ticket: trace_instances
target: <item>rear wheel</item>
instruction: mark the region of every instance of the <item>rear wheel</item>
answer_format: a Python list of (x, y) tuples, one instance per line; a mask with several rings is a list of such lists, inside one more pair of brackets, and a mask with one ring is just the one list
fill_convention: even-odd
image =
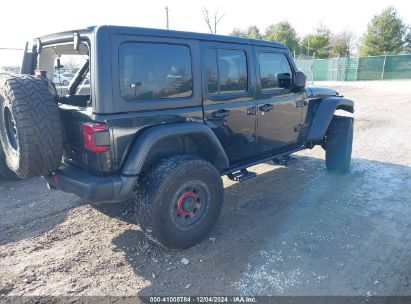
[(209, 232), (214, 225), (220, 212), (224, 197), (221, 176), (214, 166), (204, 160), (190, 156), (182, 155), (164, 159), (152, 168), (149, 173), (140, 180), (136, 192), (136, 209), (137, 219), (143, 232), (152, 240), (168, 248), (184, 249), (192, 246), (201, 241)]
[(350, 167), (352, 150), (353, 132), (353, 118), (350, 117), (334, 116), (328, 128), (324, 146), (326, 151), (326, 166), (329, 171), (333, 171), (343, 173), (347, 173)]

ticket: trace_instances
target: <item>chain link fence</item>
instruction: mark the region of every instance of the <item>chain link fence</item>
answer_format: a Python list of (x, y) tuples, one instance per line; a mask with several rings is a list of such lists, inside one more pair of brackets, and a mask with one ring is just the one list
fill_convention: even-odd
[[(362, 57), (351, 57), (349, 58), (339, 57), (324, 59), (317, 59), (313, 56), (309, 56), (301, 55), (295, 59), (298, 68), (306, 73), (308, 82), (327, 80), (347, 81), (364, 80), (378, 80), (401, 79), (411, 79), (411, 53), (404, 55), (389, 55)], [(0, 71), (6, 71), (18, 73), (20, 69), (23, 53), (23, 49), (0, 48)]]
[(411, 79), (411, 53), (404, 55), (389, 55), (362, 57), (352, 57), (348, 58), (340, 57), (324, 59), (317, 59), (314, 57), (299, 57), (295, 59), (297, 66), (306, 73), (308, 81), (334, 80), (341, 81), (370, 80), (410, 79)]

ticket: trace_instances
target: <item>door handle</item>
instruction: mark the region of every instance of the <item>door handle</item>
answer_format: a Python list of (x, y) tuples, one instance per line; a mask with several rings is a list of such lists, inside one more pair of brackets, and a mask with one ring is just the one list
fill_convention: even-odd
[(275, 107), (271, 104), (265, 104), (261, 106), (260, 105), (259, 110), (263, 112), (267, 112), (273, 109)]
[(230, 113), (230, 111), (228, 110), (223, 109), (216, 111), (212, 112), (212, 117), (215, 118), (223, 118), (227, 117)]

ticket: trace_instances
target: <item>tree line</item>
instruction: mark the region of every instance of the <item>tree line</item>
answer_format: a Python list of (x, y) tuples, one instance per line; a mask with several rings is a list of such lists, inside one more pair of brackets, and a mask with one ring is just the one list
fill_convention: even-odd
[(352, 56), (355, 52), (362, 56), (385, 55), (395, 55), (405, 53), (411, 53), (411, 25), (406, 25), (398, 15), (397, 10), (393, 7), (388, 7), (379, 14), (374, 16), (369, 23), (366, 31), (361, 38), (357, 40), (353, 32), (349, 30), (345, 30), (339, 33), (334, 33), (326, 26), (322, 24), (317, 25), (312, 33), (301, 37), (297, 33), (294, 27), (288, 21), (284, 21), (268, 26), (263, 33), (257, 26), (253, 25), (244, 30), (237, 28), (233, 29), (231, 36), (235, 36), (280, 42), (288, 46), (291, 52), (297, 55), (303, 54), (312, 56), (314, 53), (317, 58), (324, 58), (340, 56)]

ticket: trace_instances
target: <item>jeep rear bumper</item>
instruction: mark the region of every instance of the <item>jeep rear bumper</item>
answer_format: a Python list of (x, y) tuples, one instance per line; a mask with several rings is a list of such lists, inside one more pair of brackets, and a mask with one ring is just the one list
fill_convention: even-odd
[(45, 177), (50, 187), (58, 189), (64, 192), (71, 193), (89, 202), (96, 203), (101, 203), (120, 202), (131, 198), (138, 178), (137, 176), (131, 176), (119, 175), (107, 177), (102, 177), (96, 176), (76, 167), (69, 165), (63, 165), (60, 169), (56, 171), (50, 176)]

